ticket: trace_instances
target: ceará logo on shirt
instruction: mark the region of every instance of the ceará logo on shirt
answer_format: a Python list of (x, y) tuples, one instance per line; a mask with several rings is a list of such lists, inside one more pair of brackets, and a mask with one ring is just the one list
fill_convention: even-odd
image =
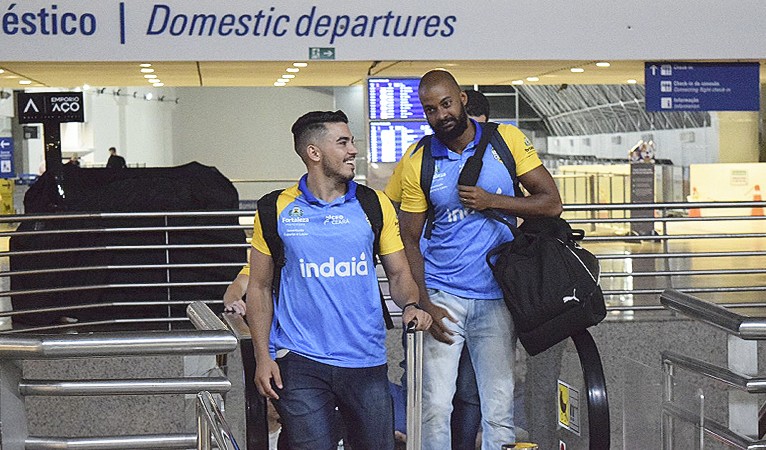
[(345, 215), (339, 214), (329, 214), (325, 216), (324, 225), (330, 224), (335, 225), (339, 225), (346, 224), (350, 223), (349, 219), (344, 216)]
[(363, 251), (359, 258), (352, 257), (350, 261), (338, 261), (332, 256), (326, 261), (321, 263), (307, 262), (303, 258), (299, 259), (299, 264), (302, 278), (329, 278), (336, 277), (367, 276), (369, 272), (368, 267), (368, 262)]

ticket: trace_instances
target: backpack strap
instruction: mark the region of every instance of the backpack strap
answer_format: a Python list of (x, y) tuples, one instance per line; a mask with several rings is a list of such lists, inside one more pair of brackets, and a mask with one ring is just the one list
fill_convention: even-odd
[(421, 148), (423, 152), (420, 177), (420, 185), (425, 197), (427, 204), (426, 219), (424, 235), (425, 239), (430, 239), (435, 218), (435, 214), (433, 204), (430, 198), (430, 191), (435, 170), (435, 162), (431, 150), (431, 145), (432, 135), (426, 135), (418, 143), (414, 152)]
[(380, 237), (383, 226), (383, 217), (382, 208), (379, 201), (379, 198), (375, 190), (364, 185), (358, 184), (356, 190), (356, 197), (369, 221), (374, 235), (373, 249), (374, 255), (374, 261), (378, 260), (380, 248)]
[(496, 128), (489, 141), (493, 148), (495, 150), (510, 174), (514, 189), (514, 195), (517, 197), (523, 197), (524, 195), (520, 187), (516, 172), (515, 160), (505, 140)]
[(458, 185), (471, 186), (475, 186), (483, 166), (483, 158), (491, 137), (497, 129), (497, 123), (488, 122), (482, 125), (482, 134), (480, 139), (476, 146), (475, 153), (467, 159), (459, 175), (458, 181)]
[[(383, 214), (380, 199), (375, 190), (364, 185), (358, 184), (356, 190), (356, 197), (360, 204), (371, 226), (374, 235), (373, 248), (373, 263), (377, 264), (379, 260), (380, 246), (380, 238), (383, 226)], [(385, 301), (380, 285), (378, 283), (381, 305), (385, 323), (387, 329), (393, 329), (394, 325)]]
[(257, 209), (260, 223), (264, 239), (269, 249), (274, 265), (272, 284), (272, 291), (277, 302), (279, 299), (279, 289), (282, 269), (285, 265), (284, 244), (278, 233), (277, 201), (279, 196), (284, 190), (276, 190), (260, 198), (257, 203)]

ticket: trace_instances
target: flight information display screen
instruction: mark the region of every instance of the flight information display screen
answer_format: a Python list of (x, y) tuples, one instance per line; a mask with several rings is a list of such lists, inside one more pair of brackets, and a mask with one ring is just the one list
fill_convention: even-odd
[(422, 106), (419, 100), (417, 91), (419, 82), (419, 78), (369, 78), (368, 83), (369, 120), (408, 119), (424, 119), (425, 117)]
[(427, 134), (432, 134), (432, 130), (426, 121), (411, 121), (407, 122), (370, 122), (370, 162), (376, 163), (397, 162), (407, 148)]

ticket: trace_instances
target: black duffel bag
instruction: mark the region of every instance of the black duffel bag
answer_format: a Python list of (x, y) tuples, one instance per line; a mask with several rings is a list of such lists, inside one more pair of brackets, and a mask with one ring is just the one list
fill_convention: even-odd
[(528, 219), (518, 228), (504, 221), (514, 233), (514, 240), (500, 245), (487, 254), (487, 261), (503, 292), (505, 302), (511, 313), (520, 342), (529, 354), (536, 355), (576, 333), (602, 321), (607, 316), (603, 294), (599, 284), (600, 269), (597, 258), (577, 243), (584, 235), (583, 230), (573, 230), (566, 221), (560, 218)]

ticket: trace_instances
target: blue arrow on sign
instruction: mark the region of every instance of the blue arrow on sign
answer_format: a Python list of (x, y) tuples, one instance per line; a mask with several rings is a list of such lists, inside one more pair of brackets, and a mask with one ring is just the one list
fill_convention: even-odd
[(15, 172), (13, 163), (14, 155), (14, 151), (13, 138), (9, 137), (0, 137), (0, 178), (11, 178), (15, 177)]

